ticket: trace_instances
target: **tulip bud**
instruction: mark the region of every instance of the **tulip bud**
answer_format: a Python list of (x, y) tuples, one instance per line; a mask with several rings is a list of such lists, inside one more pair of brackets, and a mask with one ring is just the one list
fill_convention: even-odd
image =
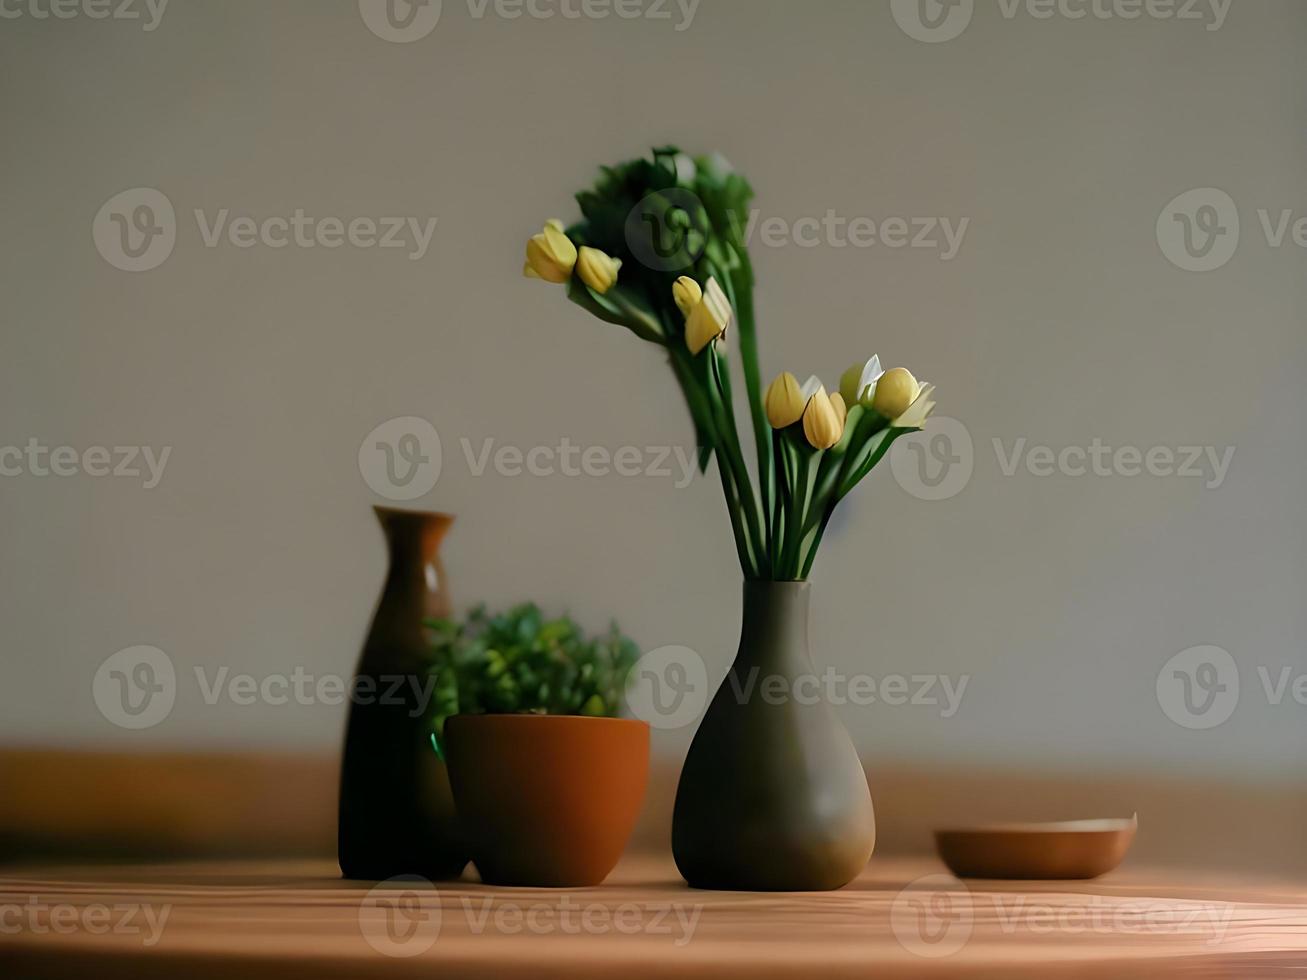
[(701, 287), (695, 280), (687, 276), (680, 276), (673, 285), (673, 297), (683, 317), (688, 318), (694, 307), (698, 305), (703, 295)]
[(862, 365), (853, 365), (841, 375), (840, 392), (847, 408), (857, 404), (862, 404), (865, 408), (870, 406), (876, 385), (882, 373), (878, 356), (874, 356)]
[(714, 278), (709, 278), (701, 300), (692, 309), (686, 321), (686, 342), (692, 354), (697, 354), (713, 340), (725, 333), (732, 314), (732, 310), (723, 290)]
[(576, 271), (584, 283), (599, 294), (604, 294), (616, 283), (621, 261), (611, 257), (600, 250), (583, 245), (579, 250), (576, 266)]
[(577, 249), (564, 232), (562, 224), (555, 219), (548, 222), (542, 232), (533, 236), (527, 243), (524, 275), (555, 283), (564, 283), (569, 279), (577, 260)]
[(819, 450), (828, 449), (838, 443), (843, 433), (843, 421), (823, 386), (810, 398), (802, 416), (804, 433), (810, 445)]
[(916, 399), (920, 391), (920, 386), (911, 373), (905, 368), (899, 367), (886, 372), (877, 383), (871, 407), (884, 416), (891, 419), (901, 416)]
[(789, 372), (784, 372), (775, 378), (768, 388), (764, 400), (766, 415), (771, 426), (776, 429), (783, 429), (795, 423), (803, 416), (805, 404), (796, 376)]
[(847, 417), (847, 409), (845, 401), (843, 397), (840, 393), (836, 392), (829, 395), (832, 406), (835, 411), (838, 418), (841, 430), (843, 430)]

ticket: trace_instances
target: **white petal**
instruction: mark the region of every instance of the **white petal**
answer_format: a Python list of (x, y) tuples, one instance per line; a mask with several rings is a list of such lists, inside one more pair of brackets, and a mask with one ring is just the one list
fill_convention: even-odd
[(866, 363), (863, 369), (858, 389), (859, 397), (869, 385), (873, 385), (884, 373), (879, 360), (878, 355), (873, 355)]
[(802, 385), (800, 390), (805, 403), (819, 390), (823, 388), (822, 381), (814, 374), (807, 379)]

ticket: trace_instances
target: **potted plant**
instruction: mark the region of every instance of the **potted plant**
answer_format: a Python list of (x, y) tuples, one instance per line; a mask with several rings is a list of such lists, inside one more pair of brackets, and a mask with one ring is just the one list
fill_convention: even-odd
[(493, 616), (480, 606), (459, 623), (451, 619), (432, 620), (434, 689), (432, 723), (434, 743), (447, 762), (457, 812), (482, 881), (493, 884), (578, 887), (599, 884), (614, 867), (628, 840), (642, 804), (648, 775), (649, 727), (644, 721), (616, 717), (638, 648), (613, 625), (605, 634), (589, 636), (568, 616), (546, 619), (534, 604), (523, 604)]
[[(691, 885), (721, 888), (808, 890), (840, 887), (862, 870), (874, 846), (874, 817), (866, 779), (853, 744), (828, 704), (812, 699), (740, 697), (744, 677), (757, 673), (783, 681), (787, 690), (814, 671), (808, 653), (809, 576), (825, 530), (838, 503), (881, 461), (897, 438), (922, 427), (933, 407), (932, 389), (902, 367), (883, 372), (876, 356), (849, 367), (831, 391), (814, 375), (804, 384), (785, 371), (763, 389), (753, 299), (754, 276), (744, 236), (752, 187), (718, 155), (694, 157), (667, 146), (648, 157), (604, 168), (596, 185), (575, 195), (582, 216), (569, 225), (555, 219), (527, 241), (525, 275), (562, 286), (568, 299), (599, 319), (625, 328), (664, 353), (694, 421), (703, 469), (715, 457), (744, 579), (743, 626), (735, 661), (702, 720), (681, 773), (673, 817), (673, 857)], [(743, 378), (752, 432), (754, 470), (750, 469), (732, 395), (732, 359)], [(728, 332), (739, 357), (727, 358)]]

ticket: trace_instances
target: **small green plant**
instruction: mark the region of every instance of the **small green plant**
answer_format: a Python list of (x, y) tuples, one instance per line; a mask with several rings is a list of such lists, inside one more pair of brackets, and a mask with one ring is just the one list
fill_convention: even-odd
[(569, 615), (547, 620), (534, 603), (524, 603), (498, 614), (489, 614), (483, 604), (473, 609), (462, 623), (452, 619), (428, 620), (432, 641), (430, 669), (435, 678), (431, 714), (433, 741), (439, 752), (445, 719), (456, 714), (483, 713), (528, 713), (566, 715), (615, 716), (620, 710), (628, 673), (638, 657), (638, 647), (613, 623), (606, 633), (589, 637)]

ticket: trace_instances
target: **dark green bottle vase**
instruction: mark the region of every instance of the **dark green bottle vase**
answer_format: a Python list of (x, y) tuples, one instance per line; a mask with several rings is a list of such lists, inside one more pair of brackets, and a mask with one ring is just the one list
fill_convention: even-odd
[(444, 514), (374, 508), (386, 536), (390, 568), (356, 672), (343, 753), (338, 818), (338, 862), (346, 879), (380, 880), (399, 875), (419, 875), (434, 879), (458, 876), (469, 860), (469, 850), (459, 828), (447, 771), (432, 742), (425, 700), (429, 688), (426, 667), (430, 655), (423, 623), (426, 618), (449, 616), (450, 602), (438, 547), (454, 518)]
[(855, 746), (824, 697), (808, 653), (809, 583), (745, 581), (742, 635), (736, 659), (706, 712), (690, 748), (678, 785), (673, 818), (672, 847), (678, 870), (692, 887), (734, 890), (829, 890), (844, 886), (863, 870), (875, 846), (875, 824), (871, 795)]

